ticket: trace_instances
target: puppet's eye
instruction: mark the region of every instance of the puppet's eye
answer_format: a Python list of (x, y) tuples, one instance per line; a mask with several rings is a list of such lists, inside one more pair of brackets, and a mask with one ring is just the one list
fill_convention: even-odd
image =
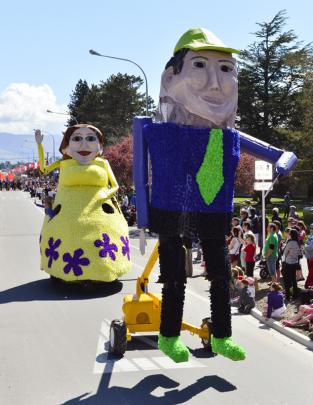
[(225, 64), (221, 65), (220, 69), (222, 70), (220, 71), (226, 72), (230, 72), (234, 70), (232, 69), (234, 69), (232, 65), (228, 65)]
[(98, 138), (94, 135), (90, 135), (86, 137), (86, 140), (89, 142), (95, 142), (97, 139)]
[(72, 138), (71, 136), (71, 140), (74, 142), (78, 142), (82, 141), (82, 137), (79, 135), (74, 135)]
[(195, 61), (194, 63), (193, 61), (193, 66), (197, 68), (204, 68), (206, 65), (204, 61)]

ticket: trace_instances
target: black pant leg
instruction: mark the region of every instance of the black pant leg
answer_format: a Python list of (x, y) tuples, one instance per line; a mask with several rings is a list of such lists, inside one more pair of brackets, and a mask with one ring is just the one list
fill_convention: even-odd
[(285, 263), (284, 275), (283, 276), (285, 289), (285, 293), (286, 299), (290, 299), (290, 289), (292, 285), (291, 280), (291, 271), (292, 271), (289, 264), (287, 263)]
[(232, 335), (231, 326), (230, 286), (230, 265), (228, 255), (228, 251), (224, 237), (223, 239), (202, 239), (201, 242), (203, 250), (203, 254), (207, 269), (208, 279), (211, 283), (210, 292), (211, 305), (212, 331), (214, 336), (218, 338), (228, 337)]
[(164, 336), (168, 337), (179, 336), (180, 334), (183, 312), (185, 293), (186, 274), (185, 271), (185, 251), (182, 239), (179, 235), (159, 235), (159, 251), (160, 273), (159, 282), (164, 283), (162, 291), (162, 299), (161, 318), (160, 333)]
[(248, 277), (253, 277), (254, 275), (254, 271), (255, 263), (253, 262), (246, 262), (246, 273)]
[(293, 293), (292, 294), (293, 298), (297, 298), (298, 294), (298, 289), (296, 276), (297, 266), (296, 264), (294, 265), (292, 265), (291, 278), (291, 284), (293, 289)]

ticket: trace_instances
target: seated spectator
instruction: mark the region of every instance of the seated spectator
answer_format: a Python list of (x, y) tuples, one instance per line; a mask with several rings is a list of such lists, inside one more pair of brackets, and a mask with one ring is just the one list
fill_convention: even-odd
[(266, 319), (273, 318), (281, 318), (284, 314), (286, 310), (286, 307), (284, 303), (284, 297), (282, 291), (282, 286), (278, 283), (275, 283), (275, 282), (271, 284), (270, 291), (267, 296), (267, 304), (265, 316)]
[(289, 327), (295, 327), (297, 326), (309, 324), (313, 319), (313, 304), (309, 304), (311, 305), (300, 305), (298, 313), (290, 320), (283, 320), (282, 322), (284, 326)]
[(239, 299), (239, 294), (241, 290), (242, 284), (241, 286), (241, 281), (245, 278), (243, 270), (238, 266), (237, 266), (231, 270), (230, 290), (232, 299), (232, 304), (238, 303)]
[(251, 310), (251, 309), (255, 307), (255, 294), (254, 279), (250, 277), (247, 277), (242, 280), (241, 281), (241, 285), (242, 287), (240, 292), (238, 312), (245, 314), (249, 314)]

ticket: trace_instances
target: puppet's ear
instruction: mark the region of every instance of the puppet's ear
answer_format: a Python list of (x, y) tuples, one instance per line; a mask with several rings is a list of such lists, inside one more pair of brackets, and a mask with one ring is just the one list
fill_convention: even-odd
[(162, 86), (167, 92), (172, 82), (174, 76), (173, 67), (171, 66), (165, 70), (164, 71), (162, 74), (161, 79)]

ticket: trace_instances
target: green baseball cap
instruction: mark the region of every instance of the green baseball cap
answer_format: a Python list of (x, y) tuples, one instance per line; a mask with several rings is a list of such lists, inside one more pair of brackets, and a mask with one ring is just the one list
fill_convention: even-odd
[(212, 33), (206, 29), (202, 28), (191, 28), (182, 35), (176, 45), (174, 50), (174, 54), (178, 51), (184, 48), (187, 48), (193, 51), (209, 50), (213, 50), (218, 51), (229, 53), (240, 53), (240, 50), (235, 49), (227, 46), (217, 37)]

